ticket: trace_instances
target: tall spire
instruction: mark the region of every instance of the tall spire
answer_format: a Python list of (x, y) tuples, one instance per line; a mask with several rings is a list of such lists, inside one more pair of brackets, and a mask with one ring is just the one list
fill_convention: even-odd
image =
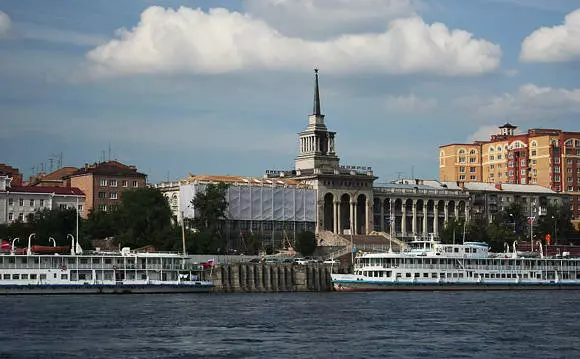
[(319, 90), (318, 69), (316, 68), (314, 69), (315, 75), (315, 85), (314, 98), (314, 102), (313, 115), (321, 116), (321, 113), (320, 97)]

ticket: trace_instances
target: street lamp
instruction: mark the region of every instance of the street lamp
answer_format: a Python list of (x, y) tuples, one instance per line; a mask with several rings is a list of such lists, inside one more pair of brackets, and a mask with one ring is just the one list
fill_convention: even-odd
[(557, 218), (554, 216), (552, 216), (552, 218), (554, 221), (554, 243), (558, 244), (557, 243), (557, 239), (556, 235), (557, 231)]
[(19, 240), (18, 236), (16, 239), (15, 237), (12, 241), (11, 250), (11, 254), (14, 254), (15, 242), (18, 242)]
[(56, 242), (54, 238), (53, 237), (49, 237), (49, 244), (52, 240), (53, 246), (54, 247), (56, 247)]
[(513, 222), (513, 232), (515, 235), (516, 231), (516, 222), (514, 214), (510, 213), (509, 216), (512, 218)]

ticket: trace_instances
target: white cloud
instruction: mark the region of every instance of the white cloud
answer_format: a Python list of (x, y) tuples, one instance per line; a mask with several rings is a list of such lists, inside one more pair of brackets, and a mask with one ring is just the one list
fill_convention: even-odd
[(150, 73), (223, 73), (251, 69), (309, 69), (316, 65), (329, 72), (360, 72), (369, 71), (395, 74), (426, 73), (452, 76), (463, 75), (476, 75), (496, 70), (500, 64), (501, 50), (499, 46), (488, 41), (474, 38), (472, 34), (462, 30), (451, 30), (441, 23), (427, 24), (419, 17), (400, 19), (390, 22), (387, 31), (382, 33), (343, 35), (327, 41), (310, 41), (299, 38), (285, 36), (262, 21), (249, 15), (222, 9), (212, 9), (208, 12), (182, 7), (177, 10), (154, 7), (147, 8), (141, 15), (141, 22), (131, 30), (122, 29), (118, 31), (118, 37), (90, 51), (87, 56), (92, 75), (99, 76)]
[(483, 126), (481, 127), (474, 133), (467, 138), (467, 142), (470, 143), (476, 141), (489, 141), (491, 136), (491, 135), (499, 133), (498, 132), (498, 126), (490, 125), (492, 126)]
[(432, 98), (428, 98), (424, 99), (418, 97), (414, 94), (410, 94), (406, 96), (399, 96), (397, 97), (393, 96), (387, 98), (386, 103), (387, 111), (395, 113), (404, 114), (420, 114), (427, 113), (436, 109), (437, 105), (437, 100)]
[(0, 12), (0, 37), (7, 35), (9, 33), (11, 26), (11, 20), (9, 16), (5, 13), (1, 11)]
[(305, 38), (317, 38), (348, 33), (355, 33), (379, 30), (384, 30), (387, 20), (414, 15), (417, 8), (423, 7), (419, 0), (244, 0), (244, 6), (249, 13), (258, 18), (264, 19), (270, 26), (289, 36), (299, 36)]
[(580, 89), (569, 90), (560, 88), (540, 87), (532, 84), (528, 84), (520, 87), (516, 93), (507, 93), (500, 96), (484, 99), (480, 98), (479, 104), (475, 105), (476, 101), (472, 98), (468, 100), (474, 107), (476, 117), (496, 122), (506, 119), (516, 119), (520, 121), (526, 121), (539, 120), (546, 121), (560, 119), (566, 116), (580, 114)]
[(580, 9), (579, 9), (568, 14), (565, 18), (563, 25), (551, 27), (543, 27), (535, 31), (523, 40), (520, 55), (520, 60), (527, 62), (561, 62), (575, 60), (580, 60)]

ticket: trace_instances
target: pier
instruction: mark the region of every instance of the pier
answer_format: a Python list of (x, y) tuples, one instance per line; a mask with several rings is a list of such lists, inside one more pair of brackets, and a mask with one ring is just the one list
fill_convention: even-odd
[[(299, 265), (291, 263), (255, 263), (241, 262), (220, 265), (213, 268), (211, 278), (215, 284), (214, 292), (227, 292), (231, 293), (248, 292), (324, 292), (333, 290), (330, 284), (331, 265), (314, 263), (305, 265)], [(342, 272), (346, 270), (345, 266), (337, 265), (332, 267), (332, 270)]]

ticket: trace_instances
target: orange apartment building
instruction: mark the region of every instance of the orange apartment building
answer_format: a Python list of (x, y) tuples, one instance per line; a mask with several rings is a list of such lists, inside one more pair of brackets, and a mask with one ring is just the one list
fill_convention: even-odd
[(80, 188), (86, 194), (85, 209), (85, 217), (93, 210), (105, 211), (116, 210), (119, 204), (122, 193), (129, 190), (145, 187), (147, 175), (142, 173), (138, 172), (135, 166), (128, 166), (116, 161), (106, 161), (108, 162), (95, 163), (91, 165), (85, 164), (85, 166), (77, 170), (65, 177), (72, 187)]
[(521, 184), (536, 184), (570, 195), (571, 208), (575, 219), (580, 219), (580, 132), (567, 132), (556, 129), (529, 129), (527, 133), (521, 134), (515, 134), (516, 126), (507, 123), (499, 128), (499, 133), (491, 136), (490, 141), (478, 141), (468, 144), (457, 143), (440, 146), (439, 160), (440, 176), (440, 181), (467, 182), (483, 182)]

